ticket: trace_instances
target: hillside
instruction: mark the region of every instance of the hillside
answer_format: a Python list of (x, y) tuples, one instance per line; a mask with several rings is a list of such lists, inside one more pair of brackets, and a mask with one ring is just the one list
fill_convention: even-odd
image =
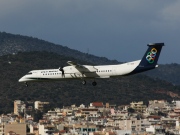
[(96, 101), (102, 101), (105, 103), (107, 102), (119, 105), (128, 104), (132, 101), (140, 101), (142, 100), (147, 103), (148, 100), (159, 99), (171, 100), (174, 99), (179, 99), (180, 92), (180, 88), (176, 87), (169, 83), (158, 79), (152, 79), (142, 74), (118, 78), (108, 79), (104, 79), (96, 80), (98, 84), (95, 88), (91, 84), (92, 80), (87, 80), (87, 85), (85, 86), (81, 84), (81, 80), (65, 81), (50, 82), (34, 83), (30, 83), (28, 88), (24, 84), (18, 83), (18, 79), (29, 71), (33, 69), (41, 69), (56, 68), (70, 60), (76, 61), (81, 64), (82, 63), (88, 64), (88, 62), (78, 60), (71, 57), (67, 57), (53, 53), (45, 52), (22, 52), (12, 55), (8, 55), (0, 56), (0, 93), (1, 91), (0, 100), (0, 104), (1, 112), (13, 112), (13, 101), (19, 99), (25, 101), (36, 101), (34, 100), (48, 101), (52, 103), (51, 107), (61, 107), (64, 105), (69, 105), (74, 104), (79, 105), (83, 103), (87, 105), (88, 103)]
[[(18, 35), (11, 34), (3, 32), (0, 32), (0, 56), (8, 54), (11, 54), (21, 52), (40, 51), (54, 52), (55, 53), (62, 55), (66, 57), (72, 57), (76, 59), (88, 62), (93, 64), (94, 65), (109, 64), (113, 64), (120, 63), (117, 61), (113, 61), (103, 57), (99, 57), (89, 54), (83, 53), (79, 51), (71, 49), (65, 46), (59, 45), (54, 44), (46, 41), (31, 37)], [(153, 71), (146, 72), (144, 73), (152, 78), (157, 78), (168, 81), (175, 85), (180, 85), (180, 65), (178, 64), (168, 64), (164, 65), (161, 65)], [(64, 65), (65, 61), (64, 63), (59, 63), (61, 64), (57, 66), (61, 66)], [(122, 60), (123, 62), (123, 57)], [(70, 60), (72, 59), (67, 59)]]
[(73, 57), (80, 60), (87, 61), (91, 63), (98, 64), (106, 64), (119, 63), (115, 60), (108, 60), (107, 58), (103, 57), (98, 57), (93, 55), (80, 52), (81, 51), (71, 49), (65, 46), (59, 45), (54, 44), (46, 41), (31, 37), (19, 35), (16, 35), (3, 32), (0, 32), (0, 56), (19, 52), (23, 52), (28, 51), (26, 52), (33, 51), (43, 51), (52, 52), (69, 57)]
[(159, 67), (152, 71), (145, 72), (145, 74), (153, 78), (158, 78), (162, 80), (165, 80), (172, 83), (174, 85), (180, 85), (180, 64), (173, 63), (171, 64), (159, 65)]

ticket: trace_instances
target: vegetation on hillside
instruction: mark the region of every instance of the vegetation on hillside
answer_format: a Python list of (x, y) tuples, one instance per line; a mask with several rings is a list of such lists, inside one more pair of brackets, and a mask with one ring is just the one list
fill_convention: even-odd
[(180, 85), (180, 65), (176, 63), (172, 63), (172, 64), (159, 65), (159, 67), (152, 71), (145, 72), (145, 74), (153, 78), (158, 78), (162, 80), (165, 80), (172, 83), (174, 85)]
[(55, 53), (66, 56), (67, 57), (73, 57), (81, 60), (90, 62), (96, 64), (106, 64), (119, 63), (115, 60), (108, 60), (107, 58), (103, 57), (98, 57), (90, 54), (79, 52), (81, 51), (71, 49), (65, 46), (59, 45), (54, 44), (46, 41), (31, 37), (19, 35), (9, 34), (11, 33), (0, 32), (0, 56), (7, 54), (10, 54), (19, 52), (40, 51), (54, 52)]
[[(20, 51), (23, 52), (38, 51), (42, 51), (53, 52), (66, 57), (72, 57), (79, 60), (85, 61), (91, 63), (95, 65), (108, 64), (116, 64), (120, 62), (114, 60), (113, 61), (103, 57), (98, 57), (90, 54), (79, 52), (81, 51), (74, 50), (67, 47), (66, 46), (58, 45), (42, 40), (35, 38), (26, 36), (18, 35), (11, 34), (3, 32), (0, 32), (0, 56), (8, 54), (11, 54), (16, 53)], [(160, 65), (158, 69), (157, 67), (155, 70), (147, 72), (145, 74), (153, 78), (158, 78), (162, 80), (165, 80), (174, 84), (175, 85), (180, 85), (180, 65), (178, 64), (168, 64), (164, 65)]]
[[(71, 57), (67, 57), (53, 53), (45, 52), (18, 52), (20, 53), (0, 56), (0, 93), (1, 91), (0, 100), (0, 113), (4, 112), (4, 113), (13, 111), (13, 101), (19, 99), (25, 101), (34, 101), (38, 100), (51, 102), (51, 107), (60, 107), (69, 105), (74, 104), (78, 105), (83, 104), (87, 105), (91, 102), (97, 101), (108, 102), (112, 104), (122, 105), (123, 104), (128, 104), (133, 101), (143, 101), (147, 104), (148, 100), (159, 99), (163, 99), (167, 100), (178, 99), (180, 94), (180, 88), (172, 85), (171, 83), (157, 79), (152, 79), (142, 74), (124, 77), (109, 79), (97, 79), (97, 86), (95, 87), (91, 85), (92, 80), (87, 80), (87, 85), (82, 85), (80, 80), (50, 82), (32, 83), (29, 84), (29, 87), (25, 87), (24, 83), (19, 83), (17, 80), (31, 70), (41, 69), (58, 68), (61, 66), (67, 66), (66, 62), (70, 60), (78, 62), (80, 64), (92, 64), (86, 61), (82, 61), (75, 59)], [(175, 93), (174, 97), (168, 93), (170, 92)]]

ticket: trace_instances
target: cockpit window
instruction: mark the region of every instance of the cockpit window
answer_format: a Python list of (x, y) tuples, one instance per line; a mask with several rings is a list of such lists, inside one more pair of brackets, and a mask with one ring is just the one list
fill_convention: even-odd
[(31, 72), (30, 72), (25, 75), (31, 75), (33, 73)]

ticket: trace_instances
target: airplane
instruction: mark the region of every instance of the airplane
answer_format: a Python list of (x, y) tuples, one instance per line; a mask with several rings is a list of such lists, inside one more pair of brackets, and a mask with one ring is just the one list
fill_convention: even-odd
[(157, 63), (161, 50), (164, 45), (164, 43), (149, 43), (151, 44), (147, 44), (148, 48), (143, 57), (141, 60), (138, 60), (121, 64), (113, 65), (100, 65), (96, 66), (90, 65), (81, 65), (77, 63), (72, 61), (68, 61), (69, 66), (62, 67), (55, 69), (34, 70), (33, 70), (29, 72), (21, 78), (20, 77), (19, 82), (24, 82), (28, 87), (28, 82), (50, 81), (63, 80), (67, 80), (78, 79), (82, 80), (82, 84), (85, 85), (86, 83), (86, 79), (94, 79), (92, 83), (93, 87), (97, 85), (95, 79), (99, 78), (108, 78), (124, 76), (130, 75), (150, 70), (155, 68), (158, 67)]

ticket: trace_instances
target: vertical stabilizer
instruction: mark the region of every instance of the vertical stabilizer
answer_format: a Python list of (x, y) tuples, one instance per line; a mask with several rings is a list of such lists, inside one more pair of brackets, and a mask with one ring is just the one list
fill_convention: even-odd
[(131, 74), (137, 73), (153, 69), (153, 68), (157, 67), (157, 63), (161, 52), (161, 50), (164, 45), (164, 43), (152, 43), (147, 45), (148, 47), (148, 48), (142, 59), (140, 63), (136, 68)]
[(164, 43), (155, 43), (151, 44), (148, 44), (148, 48), (141, 61), (139, 65), (139, 66), (143, 66), (146, 67), (146, 66), (155, 67), (157, 64), (157, 62), (159, 58), (159, 56), (161, 52), (162, 46), (164, 46)]

